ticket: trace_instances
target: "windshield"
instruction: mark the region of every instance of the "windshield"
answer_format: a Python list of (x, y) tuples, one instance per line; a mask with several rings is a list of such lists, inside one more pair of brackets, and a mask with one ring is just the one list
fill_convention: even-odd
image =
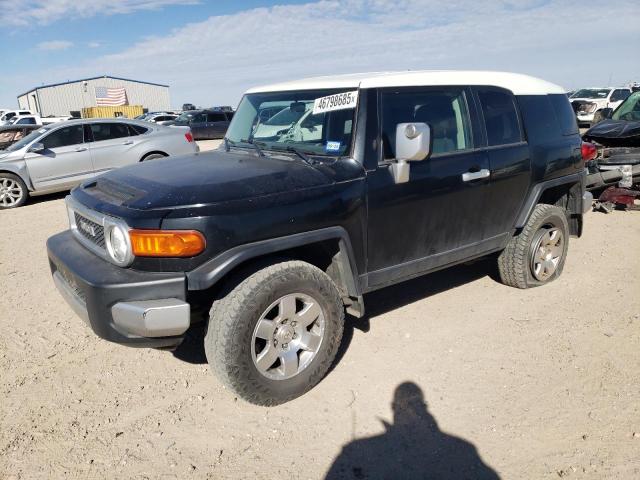
[(6, 149), (7, 152), (15, 151), (20, 149), (27, 145), (40, 136), (44, 133), (48, 131), (48, 128), (42, 128), (33, 131), (23, 138), (17, 142), (13, 144)]
[(287, 150), (294, 149), (307, 154), (334, 156), (348, 155), (351, 149), (355, 108), (357, 103), (358, 94), (357, 90), (307, 90), (288, 92), (274, 92), (249, 94), (244, 96), (234, 116), (226, 136), (233, 144), (244, 144), (255, 142), (261, 149), (272, 150)]
[(635, 92), (628, 97), (614, 112), (611, 118), (615, 120), (640, 121), (640, 92)]
[(611, 89), (580, 89), (571, 95), (571, 98), (586, 98), (599, 99), (603, 99), (607, 97)]

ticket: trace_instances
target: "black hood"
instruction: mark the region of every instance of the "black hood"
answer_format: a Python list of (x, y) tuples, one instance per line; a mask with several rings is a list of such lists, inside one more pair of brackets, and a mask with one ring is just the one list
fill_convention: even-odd
[(595, 141), (607, 147), (640, 146), (640, 121), (613, 120), (607, 119), (597, 124), (588, 130), (582, 137), (588, 141)]
[(195, 207), (280, 193), (292, 193), (300, 190), (323, 186), (357, 176), (362, 168), (352, 160), (327, 160), (311, 165), (296, 156), (269, 154), (261, 157), (252, 151), (234, 149), (230, 152), (219, 150), (180, 157), (172, 157), (146, 162), (112, 171), (101, 176), (95, 181), (83, 185), (82, 191), (100, 201), (139, 210), (162, 210), (190, 206)]

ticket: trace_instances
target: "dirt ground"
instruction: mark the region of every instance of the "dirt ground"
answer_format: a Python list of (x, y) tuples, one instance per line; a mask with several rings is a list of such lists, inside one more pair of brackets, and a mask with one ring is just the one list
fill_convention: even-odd
[(549, 478), (640, 479), (640, 212), (588, 213), (584, 237), (571, 240), (564, 275), (550, 286), (524, 291), (497, 284), (493, 263), (487, 260), (426, 276), (367, 296), (368, 320), (348, 320), (343, 345), (334, 369), (313, 391), (295, 401), (275, 408), (255, 407), (235, 398), (217, 382), (207, 367), (198, 330), (175, 353), (123, 347), (97, 339), (64, 302), (51, 282), (45, 248), (46, 237), (67, 228), (62, 194), (38, 199), (19, 209), (0, 213), (0, 479), (187, 478), (315, 479), (328, 478), (373, 478), (384, 472), (387, 478), (477, 478), (540, 479)]

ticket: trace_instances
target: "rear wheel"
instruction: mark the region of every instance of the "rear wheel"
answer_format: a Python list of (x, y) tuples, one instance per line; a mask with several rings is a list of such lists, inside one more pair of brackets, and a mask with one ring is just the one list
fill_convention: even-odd
[(0, 209), (8, 209), (20, 207), (25, 204), (28, 198), (28, 190), (23, 180), (16, 175), (6, 172), (0, 172)]
[(553, 205), (539, 204), (535, 208), (522, 231), (511, 239), (507, 246), (501, 253), (498, 259), (498, 264), (501, 281), (507, 285), (523, 289), (542, 285), (555, 280), (562, 272), (568, 251), (569, 229), (565, 211), (561, 208)]
[(205, 349), (209, 363), (222, 382), (245, 400), (258, 405), (274, 405), (286, 402), (303, 394), (312, 388), (324, 377), (336, 355), (343, 332), (344, 309), (338, 289), (329, 277), (315, 266), (299, 261), (289, 261), (271, 265), (241, 279), (212, 305), (205, 343)]

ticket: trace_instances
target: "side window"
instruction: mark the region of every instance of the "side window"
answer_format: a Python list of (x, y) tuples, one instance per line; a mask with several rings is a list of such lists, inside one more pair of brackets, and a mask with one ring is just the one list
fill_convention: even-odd
[(74, 125), (67, 127), (61, 128), (52, 132), (41, 141), (46, 149), (75, 145), (83, 143), (83, 125)]
[(27, 118), (22, 118), (17, 121), (16, 124), (36, 124), (35, 118), (31, 117), (25, 117)]
[(100, 141), (120, 138), (129, 136), (129, 131), (126, 124), (118, 123), (94, 123), (90, 125), (94, 141)]
[(138, 125), (128, 124), (129, 132), (130, 136), (134, 136), (141, 135), (147, 132), (149, 130), (146, 128)]
[(225, 117), (224, 113), (211, 113), (207, 114), (207, 122), (222, 122), (226, 121), (226, 117)]
[(611, 96), (611, 101), (613, 102), (625, 100), (630, 94), (631, 92), (627, 90), (623, 89), (616, 89)]
[(195, 115), (192, 120), (191, 123), (206, 123), (207, 121), (207, 115), (203, 113), (202, 113)]
[(550, 94), (548, 97), (552, 105), (561, 128), (562, 134), (565, 135), (579, 134), (576, 116), (571, 105), (565, 95), (561, 94)]
[(234, 115), (234, 112), (226, 112), (227, 120), (230, 121), (231, 121)]
[(470, 122), (464, 90), (459, 87), (454, 89), (404, 90), (383, 90), (381, 95), (382, 129), (382, 137), (384, 149), (384, 159), (390, 159), (395, 158), (395, 138), (397, 123), (420, 122), (429, 124), (432, 130), (433, 144), (433, 154), (438, 154), (454, 152), (472, 148), (471, 131)]
[(486, 127), (488, 143), (489, 146), (506, 145), (521, 142), (523, 139), (516, 109), (513, 97), (510, 93), (496, 90), (485, 90), (478, 92)]

